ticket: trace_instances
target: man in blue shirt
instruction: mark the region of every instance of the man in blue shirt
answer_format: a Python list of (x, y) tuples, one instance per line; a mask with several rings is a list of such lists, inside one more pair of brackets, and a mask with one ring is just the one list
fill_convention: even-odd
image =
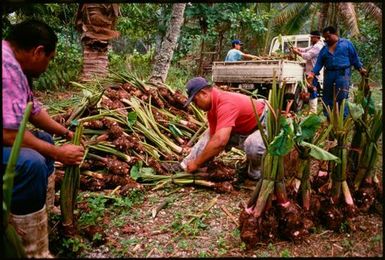
[[(344, 99), (348, 99), (351, 74), (351, 66), (353, 66), (359, 71), (361, 75), (365, 75), (366, 71), (363, 66), (353, 45), (349, 40), (338, 37), (335, 27), (330, 26), (323, 29), (323, 37), (326, 44), (321, 50), (316, 63), (314, 67), (307, 77), (308, 82), (312, 82), (316, 74), (319, 75), (320, 70), (325, 67), (324, 71), (323, 100), (326, 106), (333, 107), (333, 98), (336, 94), (336, 101), (339, 105)], [(344, 112), (344, 117), (348, 116), (348, 109), (345, 105)], [(325, 109), (323, 114), (326, 114)]]
[(240, 40), (237, 39), (232, 41), (232, 49), (228, 52), (226, 57), (225, 59), (226, 63), (228, 61), (240, 61), (241, 59), (245, 57), (251, 59), (255, 59), (258, 57), (253, 55), (242, 53), (244, 52), (240, 51), (241, 47), (243, 44)]

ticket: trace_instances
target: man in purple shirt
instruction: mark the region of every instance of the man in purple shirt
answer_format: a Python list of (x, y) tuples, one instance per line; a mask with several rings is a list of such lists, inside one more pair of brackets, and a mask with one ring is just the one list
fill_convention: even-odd
[[(33, 101), (33, 107), (29, 121), (36, 127), (45, 131), (33, 132), (26, 129), (21, 150), (16, 165), (16, 170), (11, 205), (10, 222), (20, 231), (20, 235), (28, 257), (46, 257), (50, 256), (48, 248), (47, 215), (45, 203), (46, 198), (48, 179), (54, 170), (54, 161), (59, 161), (66, 165), (77, 165), (81, 163), (84, 152), (83, 147), (70, 144), (55, 147), (51, 134), (72, 138), (73, 133), (53, 120), (34, 98), (31, 89), (32, 78), (36, 78), (46, 70), (50, 61), (55, 55), (57, 37), (53, 31), (47, 24), (34, 20), (30, 20), (12, 26), (6, 39), (2, 41), (2, 75), (3, 141), (3, 166), (2, 175), (8, 161), (11, 149), (23, 116), (28, 101)], [(43, 229), (43, 233), (37, 231)], [(40, 226), (35, 224), (41, 222)], [(39, 237), (35, 236), (39, 233)]]
[[(348, 100), (351, 74), (351, 67), (354, 66), (359, 71), (361, 75), (365, 75), (366, 71), (363, 66), (353, 45), (349, 40), (338, 37), (335, 27), (330, 26), (323, 29), (323, 37), (326, 44), (321, 50), (316, 63), (314, 67), (307, 77), (308, 82), (311, 82), (315, 76), (319, 74), (320, 70), (324, 67), (323, 102), (332, 109), (333, 105), (333, 97), (336, 96), (336, 102), (340, 105), (344, 98)], [(344, 117), (348, 116), (348, 108), (346, 104), (344, 111)], [(326, 116), (326, 112), (324, 109), (324, 113)]]

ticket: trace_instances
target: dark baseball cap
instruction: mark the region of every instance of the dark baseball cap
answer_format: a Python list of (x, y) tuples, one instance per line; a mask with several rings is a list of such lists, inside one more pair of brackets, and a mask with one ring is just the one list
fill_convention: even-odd
[(231, 43), (234, 44), (238, 44), (243, 45), (243, 44), (239, 39), (235, 39), (234, 41), (233, 39)]
[(313, 37), (315, 36), (316, 37), (321, 37), (321, 35), (320, 31), (313, 31), (311, 32), (310, 33), (310, 37), (314, 36)]
[(184, 106), (186, 107), (187, 106), (190, 104), (194, 97), (199, 91), (207, 86), (210, 86), (209, 82), (204, 78), (202, 77), (195, 77), (187, 82), (186, 86), (187, 96), (188, 94), (188, 99)]

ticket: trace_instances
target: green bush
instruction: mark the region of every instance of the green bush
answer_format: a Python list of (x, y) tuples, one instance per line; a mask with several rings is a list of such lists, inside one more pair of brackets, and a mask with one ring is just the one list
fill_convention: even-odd
[(35, 80), (33, 84), (35, 89), (40, 90), (64, 90), (67, 86), (70, 81), (76, 81), (79, 74), (81, 70), (82, 60), (82, 54), (81, 45), (78, 36), (73, 32), (69, 31), (58, 34), (58, 41), (55, 58), (51, 61), (46, 72), (42, 74), (39, 78)]

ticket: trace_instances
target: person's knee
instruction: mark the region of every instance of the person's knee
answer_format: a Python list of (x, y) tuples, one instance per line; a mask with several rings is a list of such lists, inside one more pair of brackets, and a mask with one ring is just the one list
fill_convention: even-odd
[(248, 158), (254, 158), (252, 157), (263, 155), (266, 149), (261, 136), (260, 135), (258, 136), (251, 136), (245, 140), (244, 146), (244, 150)]
[(48, 170), (45, 157), (36, 151), (32, 149), (27, 148), (23, 148), (20, 152), (18, 161), (17, 162), (17, 166), (25, 171), (30, 173), (33, 174), (36, 172), (38, 172), (42, 174), (46, 177), (48, 176)]

